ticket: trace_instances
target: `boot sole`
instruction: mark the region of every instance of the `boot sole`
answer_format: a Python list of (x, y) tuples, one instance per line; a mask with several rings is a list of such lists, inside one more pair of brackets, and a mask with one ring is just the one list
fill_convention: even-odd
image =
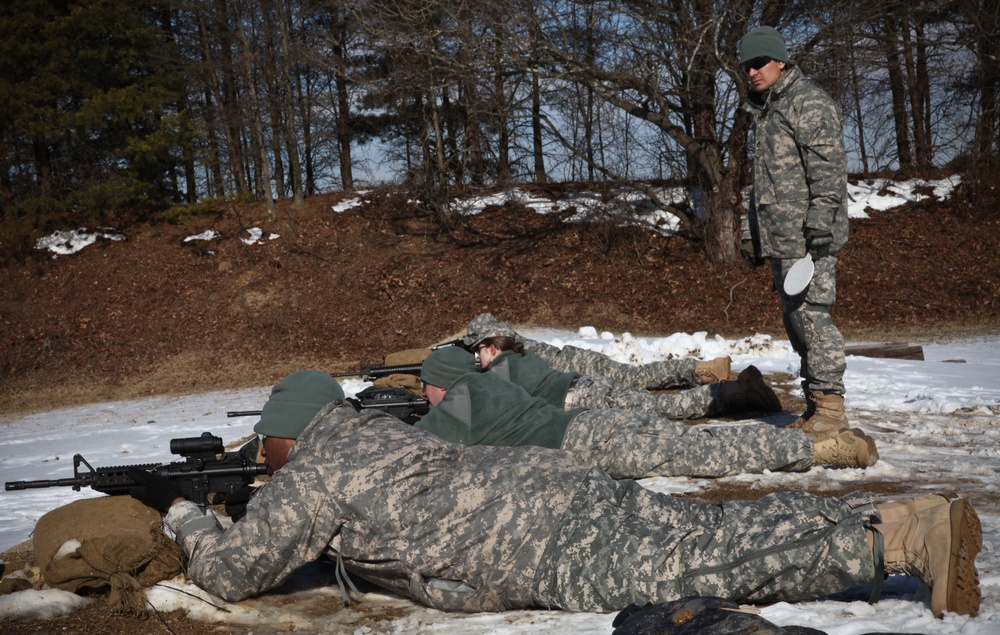
[[(866, 444), (867, 454), (864, 458), (864, 464), (859, 467), (870, 467), (876, 464), (880, 457), (876, 447), (874, 439), (859, 429), (855, 428), (851, 429), (856, 435), (865, 440)], [(862, 461), (861, 455), (859, 452), (859, 465)]]
[(761, 372), (754, 366), (748, 366), (741, 375), (745, 373), (752, 377), (752, 382), (758, 384), (757, 388), (761, 390), (752, 390), (747, 384), (743, 384), (745, 388), (753, 401), (757, 401), (760, 410), (768, 412), (780, 412), (783, 408), (780, 401), (776, 394), (766, 383)]
[(947, 583), (944, 589), (932, 588), (932, 611), (936, 617), (941, 617), (945, 610), (974, 617), (978, 616), (981, 599), (981, 594), (975, 560), (982, 546), (982, 531), (979, 517), (967, 499), (959, 499), (950, 504), (950, 513), (952, 542)]

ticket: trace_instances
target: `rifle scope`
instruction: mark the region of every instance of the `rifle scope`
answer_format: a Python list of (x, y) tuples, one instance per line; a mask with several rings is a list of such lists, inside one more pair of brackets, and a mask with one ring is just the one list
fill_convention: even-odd
[(172, 454), (184, 456), (190, 456), (200, 454), (220, 454), (224, 453), (224, 445), (221, 437), (215, 436), (208, 432), (204, 432), (200, 437), (195, 437), (174, 439), (170, 440), (170, 450)]

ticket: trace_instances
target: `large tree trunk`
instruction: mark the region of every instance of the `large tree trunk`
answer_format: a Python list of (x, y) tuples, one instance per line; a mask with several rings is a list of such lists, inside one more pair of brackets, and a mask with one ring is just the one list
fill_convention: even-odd
[(258, 164), (254, 171), (259, 197), (263, 198), (266, 208), (266, 214), (269, 219), (275, 218), (276, 212), (273, 192), (271, 182), (271, 175), (263, 132), (263, 122), (260, 110), (253, 67), (251, 63), (252, 54), (245, 28), (244, 17), (238, 14), (236, 33), (239, 45), (239, 55), (242, 63), (241, 70), (247, 91), (251, 118), (252, 147), (258, 158)]
[[(242, 133), (244, 122), (234, 79), (237, 75), (236, 66), (231, 56), (234, 49), (230, 24), (230, 16), (226, 0), (215, 0), (216, 13), (215, 17), (216, 33), (219, 39), (219, 66), (218, 70), (210, 62), (207, 70), (219, 112), (219, 118), (223, 125), (226, 137), (229, 161), (229, 170), (239, 196), (246, 195), (249, 191), (249, 183), (246, 177), (248, 162), (245, 157)], [(201, 31), (204, 35), (203, 54), (207, 60), (211, 60), (211, 33), (202, 20)]]
[(905, 170), (913, 167), (914, 163), (909, 136), (908, 117), (906, 106), (906, 94), (897, 43), (898, 39), (898, 28), (893, 17), (890, 17), (883, 22), (885, 29), (885, 37), (883, 43), (885, 51), (890, 91), (892, 99), (892, 109), (895, 131), (898, 164), (900, 169)]
[(531, 120), (534, 175), (534, 181), (541, 185), (548, 184), (547, 175), (545, 167), (543, 137), (543, 129), (541, 115), (541, 104), (539, 78), (536, 73), (531, 73), (532, 86), (531, 91)]
[(337, 7), (335, 11), (334, 24), (334, 43), (332, 49), (337, 107), (337, 125), (340, 174), (343, 189), (351, 191), (354, 187), (351, 149), (352, 141), (352, 132), (350, 122), (350, 108), (348, 88), (348, 55), (346, 47), (347, 27), (346, 11), (341, 7)]
[(291, 174), (293, 198), (293, 206), (300, 209), (304, 204), (303, 182), (299, 155), (299, 143), (294, 104), (292, 80), (292, 56), (291, 39), (289, 35), (291, 16), (287, 9), (287, 5), (279, 4), (278, 17), (282, 56), (280, 67), (281, 75), (280, 82), (283, 89), (284, 134)]

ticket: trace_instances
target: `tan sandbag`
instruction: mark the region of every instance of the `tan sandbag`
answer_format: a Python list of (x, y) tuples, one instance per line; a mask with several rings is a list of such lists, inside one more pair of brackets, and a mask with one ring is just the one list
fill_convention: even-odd
[(413, 349), (408, 349), (392, 353), (386, 355), (384, 363), (387, 366), (393, 366), (409, 364), (421, 364), (430, 354), (432, 349), (426, 348), (417, 348)]
[(397, 374), (393, 374), (381, 377), (373, 381), (373, 385), (380, 387), (393, 387), (400, 386), (405, 388), (416, 396), (422, 396), (422, 389), (419, 376), (412, 374), (401, 373)]
[(53, 587), (73, 592), (110, 589), (108, 601), (114, 611), (144, 611), (145, 598), (142, 589), (183, 572), (184, 556), (180, 548), (162, 532), (160, 514), (129, 496), (111, 496), (76, 501), (45, 514), (36, 525), (33, 537), (34, 550), (45, 582)]

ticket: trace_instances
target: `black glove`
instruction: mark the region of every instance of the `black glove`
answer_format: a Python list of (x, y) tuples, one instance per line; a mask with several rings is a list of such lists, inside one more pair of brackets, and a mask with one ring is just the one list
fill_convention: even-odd
[(247, 504), (260, 488), (258, 487), (246, 486), (224, 495), (225, 508), (226, 512), (234, 522), (239, 521), (246, 513)]
[(150, 472), (133, 467), (128, 469), (127, 474), (137, 485), (130, 489), (129, 493), (132, 497), (162, 513), (167, 513), (174, 500), (184, 497), (180, 488), (172, 481)]
[(811, 253), (815, 259), (828, 256), (833, 243), (833, 234), (829, 231), (806, 227), (805, 231), (806, 247), (807, 251)]

